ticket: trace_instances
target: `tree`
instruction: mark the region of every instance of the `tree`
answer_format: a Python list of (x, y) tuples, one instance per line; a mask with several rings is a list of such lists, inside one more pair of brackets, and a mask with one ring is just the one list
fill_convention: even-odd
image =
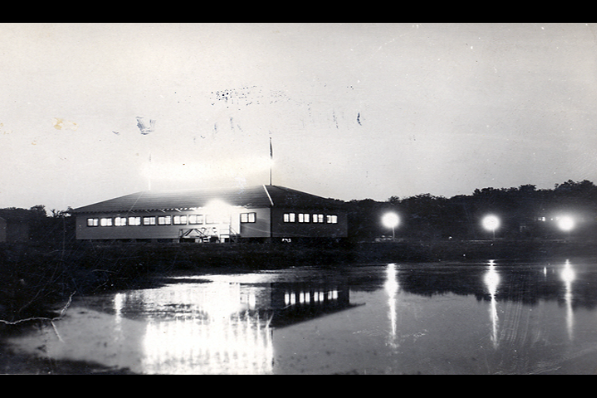
[(35, 217), (46, 217), (47, 215), (47, 213), (44, 205), (34, 205), (36, 206), (32, 206), (29, 210), (33, 213), (30, 213)]

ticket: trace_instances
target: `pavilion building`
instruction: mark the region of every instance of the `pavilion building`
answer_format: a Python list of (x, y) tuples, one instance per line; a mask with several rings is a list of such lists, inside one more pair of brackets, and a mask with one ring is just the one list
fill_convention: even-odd
[(285, 241), (289, 242), (316, 239), (341, 239), (347, 237), (347, 215), (340, 201), (314, 195), (285, 187), (270, 185), (263, 185), (246, 188), (205, 189), (170, 192), (142, 191), (74, 209), (73, 214), (76, 218), (76, 236), (78, 240), (101, 241), (142, 241), (187, 242)]

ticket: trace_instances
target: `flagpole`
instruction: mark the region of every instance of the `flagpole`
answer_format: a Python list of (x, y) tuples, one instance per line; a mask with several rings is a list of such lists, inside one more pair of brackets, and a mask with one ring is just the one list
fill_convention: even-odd
[(271, 187), (272, 183), (272, 176), (273, 158), (273, 153), (272, 142), (271, 135), (269, 139), (270, 141), (270, 182), (269, 184)]

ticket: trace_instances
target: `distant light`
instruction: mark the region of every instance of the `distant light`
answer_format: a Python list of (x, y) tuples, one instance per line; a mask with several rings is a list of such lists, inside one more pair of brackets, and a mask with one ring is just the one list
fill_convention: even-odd
[(574, 228), (575, 224), (574, 220), (572, 217), (568, 216), (563, 216), (565, 217), (561, 217), (557, 220), (557, 224), (560, 229), (564, 231), (570, 231)]
[(488, 215), (483, 219), (482, 223), (484, 228), (490, 231), (494, 231), (499, 227), (500, 223), (500, 221), (498, 217), (493, 215)]
[(382, 222), (385, 227), (390, 228), (395, 228), (399, 223), (399, 218), (397, 214), (395, 213), (389, 212), (391, 213), (386, 213), (382, 218)]
[(392, 230), (392, 238), (394, 241), (395, 237), (395, 229), (399, 223), (399, 218), (397, 214), (392, 212), (391, 212), (384, 214), (382, 218), (382, 222), (385, 227), (393, 229)]

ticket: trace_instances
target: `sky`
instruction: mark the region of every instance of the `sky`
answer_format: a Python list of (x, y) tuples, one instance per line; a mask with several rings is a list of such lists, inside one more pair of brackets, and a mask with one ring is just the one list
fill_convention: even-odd
[[(448, 197), (471, 194), (476, 189), (517, 187), (528, 183), (545, 190), (565, 181), (597, 180), (597, 25), (580, 23), (388, 23), (222, 23), (208, 24), (92, 23), (4, 24), (0, 24), (0, 208), (43, 205), (48, 209), (65, 210), (148, 189), (164, 190), (269, 184), (271, 164), (273, 184), (344, 200), (403, 198), (423, 194)], [(270, 139), (273, 147), (273, 166), (270, 162)]]

